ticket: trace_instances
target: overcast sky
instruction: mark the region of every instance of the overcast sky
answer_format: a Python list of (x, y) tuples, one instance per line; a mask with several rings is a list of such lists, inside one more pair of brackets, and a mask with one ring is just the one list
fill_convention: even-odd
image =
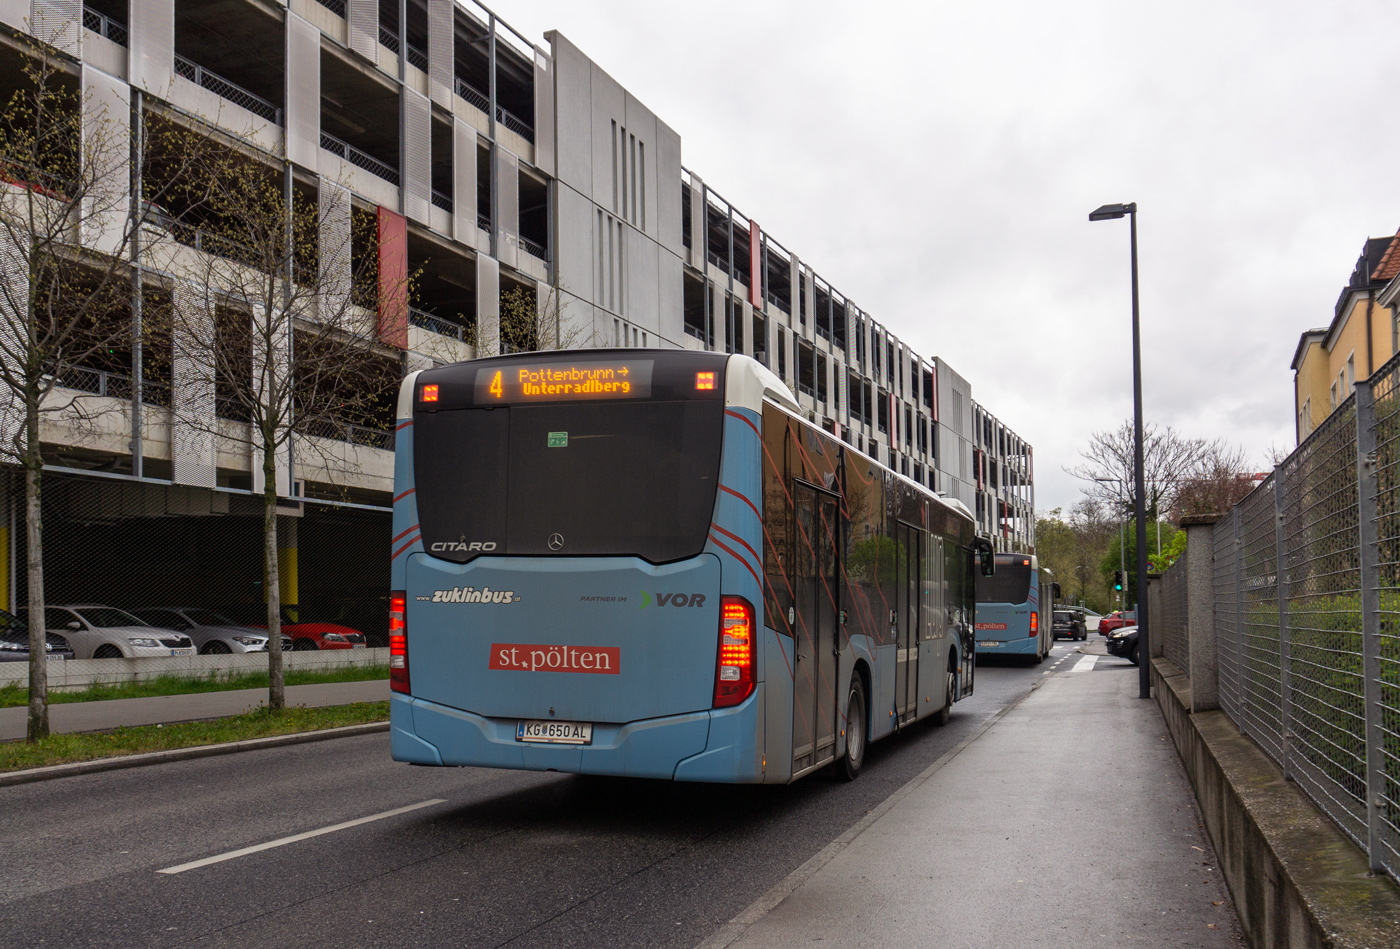
[(496, 0), (495, 12), (545, 48), (542, 32), (557, 28), (680, 134), (686, 166), (922, 355), (943, 357), (971, 382), (974, 397), (1035, 447), (1038, 511), (1075, 502), (1080, 484), (1065, 473), (1092, 431), (1115, 427), (1132, 413), (1128, 221), (1088, 223), (1086, 213), (1104, 202), (1138, 202), (1145, 416), (1190, 436), (1226, 438), (1243, 446), (1263, 469), (1270, 446), (1293, 447), (1292, 356), (1300, 331), (1330, 322), (1333, 305), (1367, 237), (1395, 234), (1400, 220), (1400, 6), (1392, 2), (1187, 2), (1142, 4), (1117, 1), (853, 3), (716, 0), (693, 4), (632, 0)]

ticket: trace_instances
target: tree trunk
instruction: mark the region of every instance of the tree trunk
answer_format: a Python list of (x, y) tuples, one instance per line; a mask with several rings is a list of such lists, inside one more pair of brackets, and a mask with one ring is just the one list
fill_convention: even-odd
[(269, 666), (269, 708), (280, 709), (285, 708), (285, 681), (281, 634), (279, 558), (278, 553), (276, 477), (275, 473), (274, 440), (265, 436), (263, 440), (265, 588), (266, 594)]
[(26, 398), (26, 443), (24, 457), (25, 479), (25, 523), (27, 547), (29, 662), (29, 694), (27, 740), (35, 743), (49, 735), (46, 637), (41, 508), (42, 457), (39, 444), (37, 400), (29, 393)]

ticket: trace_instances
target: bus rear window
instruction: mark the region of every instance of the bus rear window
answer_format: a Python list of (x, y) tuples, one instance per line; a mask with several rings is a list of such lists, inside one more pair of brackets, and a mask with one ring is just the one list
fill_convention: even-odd
[(717, 490), (723, 423), (723, 402), (687, 400), (594, 402), (540, 405), (518, 404), (489, 409), (465, 409), (418, 414), (414, 429), (415, 479), (424, 548), (434, 556), (461, 562), (482, 554), (559, 556), (636, 555), (653, 562), (674, 561), (698, 554), (706, 542)]
[(1004, 603), (1019, 604), (1028, 601), (1031, 578), (1031, 567), (1027, 564), (1021, 563), (1019, 557), (1017, 563), (1004, 563), (998, 556), (994, 576), (990, 577), (978, 576), (977, 581), (977, 602), (982, 603)]

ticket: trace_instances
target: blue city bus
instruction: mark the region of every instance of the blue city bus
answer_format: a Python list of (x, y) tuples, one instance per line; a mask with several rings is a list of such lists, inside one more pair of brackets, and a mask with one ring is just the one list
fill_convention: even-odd
[(828, 765), (850, 779), (859, 772), (868, 744), (923, 719), (947, 720), (952, 703), (973, 692), (974, 571), (992, 569), (990, 548), (977, 540), (967, 508), (925, 490), (809, 423), (783, 382), (750, 357), (690, 351), (597, 350), (507, 355), (414, 372), (403, 381), (398, 406), (391, 591), (391, 747), (394, 760), (434, 766), (479, 766), (716, 782), (785, 783)]
[(979, 575), (976, 580), (977, 596), (975, 623), (977, 653), (987, 655), (1008, 655), (1030, 657), (1037, 663), (1043, 661), (1053, 646), (1053, 592), (1055, 588), (1050, 570), (1040, 567), (1035, 554), (1015, 553), (997, 553), (995, 557), (995, 572), (989, 576)]

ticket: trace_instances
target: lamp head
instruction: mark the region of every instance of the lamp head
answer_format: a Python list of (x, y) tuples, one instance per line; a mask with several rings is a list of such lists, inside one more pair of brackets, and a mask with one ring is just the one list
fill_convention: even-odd
[(1121, 218), (1136, 211), (1136, 203), (1120, 204), (1105, 204), (1089, 214), (1089, 221), (1097, 221)]

